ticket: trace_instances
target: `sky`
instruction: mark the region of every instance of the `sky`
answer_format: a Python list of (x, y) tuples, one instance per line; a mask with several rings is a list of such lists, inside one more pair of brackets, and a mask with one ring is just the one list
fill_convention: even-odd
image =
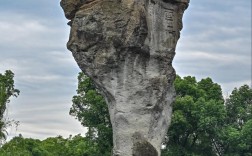
[[(65, 18), (62, 10), (59, 4), (60, 0), (32, 0), (12, 1), (0, 0), (0, 73), (4, 73), (5, 70), (12, 70), (15, 74), (15, 87), (21, 91), (20, 95), (16, 98), (12, 98), (8, 106), (7, 116), (10, 118), (20, 122), (19, 126), (9, 128), (9, 139), (17, 135), (21, 134), (25, 137), (29, 137), (43, 139), (60, 135), (67, 138), (70, 135), (85, 134), (85, 130), (75, 118), (69, 115), (69, 110), (72, 104), (72, 96), (76, 94), (77, 84), (77, 76), (80, 71), (70, 52), (66, 48), (66, 43), (68, 39), (70, 27), (66, 23), (68, 22)], [(199, 80), (203, 78), (209, 77), (222, 86), (224, 96), (229, 95), (234, 88), (246, 84), (251, 85), (251, 0), (230, 0), (226, 1), (214, 0), (191, 0), (189, 8), (186, 11), (183, 19), (184, 27), (181, 33), (181, 37), (178, 43), (173, 65), (179, 76), (194, 76)]]

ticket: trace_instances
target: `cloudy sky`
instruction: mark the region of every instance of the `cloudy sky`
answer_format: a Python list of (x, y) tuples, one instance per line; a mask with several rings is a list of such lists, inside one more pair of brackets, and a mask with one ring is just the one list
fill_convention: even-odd
[[(71, 117), (68, 113), (71, 106), (71, 99), (74, 94), (77, 87), (77, 77), (79, 69), (71, 55), (65, 46), (68, 39), (69, 28), (66, 24), (67, 22), (59, 5), (59, 0), (22, 0), (12, 1), (0, 0), (0, 74), (9, 69), (15, 73), (15, 81), (16, 87), (22, 92), (18, 98), (12, 98), (8, 108), (8, 116), (13, 119), (21, 122), (18, 128), (12, 127), (10, 130), (10, 138), (21, 133), (25, 137), (30, 137), (42, 139), (59, 135), (66, 137), (80, 133), (84, 134), (84, 130), (78, 121)], [(190, 75), (195, 77), (199, 80), (206, 77), (210, 77), (222, 86), (224, 95), (229, 94), (234, 87), (238, 87), (244, 84), (251, 84), (251, 0), (230, 0), (226, 1), (214, 0), (191, 0), (190, 6), (184, 16), (184, 27), (178, 44), (177, 51), (174, 62), (174, 66), (178, 74), (182, 76)]]

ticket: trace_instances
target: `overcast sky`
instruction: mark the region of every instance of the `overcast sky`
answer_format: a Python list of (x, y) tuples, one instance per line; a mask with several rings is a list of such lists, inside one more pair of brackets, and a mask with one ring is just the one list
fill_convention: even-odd
[[(59, 135), (67, 137), (71, 134), (85, 133), (79, 122), (68, 114), (71, 104), (72, 96), (76, 94), (78, 72), (80, 71), (71, 54), (66, 48), (69, 32), (69, 28), (66, 24), (67, 22), (59, 5), (59, 0), (22, 0), (12, 1), (0, 0), (0, 74), (9, 69), (15, 73), (15, 81), (16, 87), (22, 92), (18, 98), (12, 98), (8, 108), (8, 117), (21, 122), (17, 130), (13, 127), (10, 131), (10, 138), (21, 133), (25, 137), (30, 137), (42, 139)], [(183, 19), (184, 23), (184, 28), (181, 33), (181, 39), (179, 40), (173, 65), (180, 76), (185, 76), (189, 75), (194, 76), (199, 80), (206, 77), (210, 77), (216, 82), (222, 86), (224, 95), (230, 94), (234, 87), (238, 87), (244, 84), (251, 84), (251, 0), (191, 0), (190, 6), (186, 11)]]

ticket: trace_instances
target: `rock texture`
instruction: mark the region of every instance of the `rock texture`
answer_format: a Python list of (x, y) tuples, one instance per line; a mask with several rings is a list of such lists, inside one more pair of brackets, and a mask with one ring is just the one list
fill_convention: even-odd
[(176, 43), (179, 38), (182, 27), (182, 18), (184, 11), (188, 6), (189, 0), (61, 0), (61, 5), (65, 13), (66, 17), (70, 20), (69, 24), (71, 27), (70, 37), (67, 46), (72, 53), (79, 66), (87, 75), (93, 79), (97, 87), (105, 97), (109, 108), (113, 129), (113, 139), (114, 143), (113, 156), (159, 156), (161, 145), (171, 120), (172, 107), (171, 105), (174, 99), (175, 92), (173, 86), (173, 82), (175, 78), (175, 71), (172, 66), (172, 61), (175, 54)]

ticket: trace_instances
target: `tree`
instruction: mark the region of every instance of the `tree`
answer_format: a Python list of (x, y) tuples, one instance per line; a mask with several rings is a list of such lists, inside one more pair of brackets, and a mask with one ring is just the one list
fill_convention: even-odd
[[(4, 118), (4, 111), (5, 113), (7, 103), (11, 102), (10, 101), (10, 97), (12, 96), (16, 97), (18, 96), (20, 91), (19, 90), (14, 88), (14, 74), (12, 71), (8, 70), (4, 72), (6, 73), (5, 74), (1, 74), (0, 72), (0, 141), (1, 141), (5, 140), (7, 132), (6, 133), (6, 128), (11, 125), (11, 121), (7, 120), (9, 119)], [(1, 146), (1, 142), (0, 143)]]
[(171, 156), (176, 155), (209, 155), (209, 156), (213, 155), (217, 152), (213, 145), (218, 145), (216, 141), (221, 130), (221, 128), (224, 123), (226, 115), (225, 106), (224, 108), (222, 93), (220, 85), (215, 83), (209, 78), (203, 79), (197, 83), (195, 77), (188, 76), (183, 78), (177, 76), (174, 85), (176, 90), (177, 96), (175, 101), (173, 105), (173, 110), (172, 121), (167, 134), (168, 140), (165, 144), (168, 147), (163, 151), (163, 155)]
[(242, 152), (239, 152), (244, 154), (242, 155), (251, 156), (252, 156), (252, 119), (249, 119), (244, 125), (242, 128), (241, 133), (241, 139), (242, 141), (240, 145), (241, 149), (240, 151)]
[[(18, 135), (20, 136), (15, 137), (10, 141), (9, 142), (4, 144), (0, 150), (0, 156), (13, 156), (17, 155), (32, 156), (39, 156), (41, 153), (39, 155), (37, 149), (40, 142), (40, 140), (34, 139), (26, 139), (21, 136), (23, 135)], [(33, 152), (34, 151), (36, 152)]]
[(235, 88), (232, 92), (229, 98), (227, 99), (225, 104), (227, 109), (228, 120), (228, 124), (232, 124), (234, 126), (239, 129), (241, 129), (248, 120), (252, 119), (252, 89), (250, 89), (248, 85), (244, 85), (239, 88), (240, 89)]
[(72, 106), (70, 110), (70, 115), (74, 116), (80, 121), (82, 125), (88, 128), (88, 132), (86, 133), (86, 137), (89, 138), (90, 142), (93, 146), (97, 146), (98, 151), (101, 153), (96, 155), (99, 156), (99, 155), (103, 156), (110, 155), (111, 153), (112, 148), (113, 144), (112, 135), (112, 126), (111, 126), (109, 114), (107, 105), (103, 97), (95, 87), (94, 82), (93, 84), (92, 80), (82, 73), (79, 73), (78, 80), (78, 84), (77, 95), (74, 96), (72, 102), (73, 102)]
[(65, 146), (68, 150), (68, 155), (66, 156), (98, 156), (102, 153), (100, 153), (98, 148), (92, 144), (90, 144), (89, 138), (83, 137), (81, 135), (77, 135), (73, 137), (69, 137), (67, 141)]
[(73, 136), (75, 137), (70, 136), (69, 138), (64, 138), (60, 136), (55, 137), (51, 137), (41, 141), (37, 139), (27, 138), (23, 138), (22, 135), (15, 137), (0, 148), (0, 156), (100, 156), (96, 154), (98, 149), (94, 146), (90, 145), (88, 139), (79, 135)]
[(223, 153), (223, 155), (231, 155), (252, 156), (252, 138), (251, 134), (252, 130), (252, 90), (248, 85), (244, 85), (239, 88), (240, 89), (235, 88), (232, 92), (228, 99), (226, 100), (225, 105), (227, 112), (227, 117), (225, 123), (225, 125), (223, 125), (223, 130), (220, 136), (220, 148)]

